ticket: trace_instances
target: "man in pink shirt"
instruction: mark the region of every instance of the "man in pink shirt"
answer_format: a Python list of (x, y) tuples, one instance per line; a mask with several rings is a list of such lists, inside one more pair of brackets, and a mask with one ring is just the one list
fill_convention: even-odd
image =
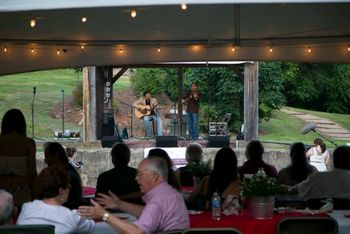
[[(162, 159), (158, 157), (151, 157), (143, 160), (140, 164), (137, 171), (136, 180), (140, 187), (141, 191), (145, 194), (143, 198), (147, 206), (133, 204), (120, 200), (117, 196), (110, 192), (109, 195), (99, 194), (100, 197), (96, 199), (101, 205), (96, 202), (92, 201), (93, 207), (83, 206), (78, 208), (82, 216), (90, 218), (101, 218), (120, 233), (136, 233), (144, 234), (153, 233), (157, 231), (179, 230), (189, 228), (189, 219), (188, 212), (181, 194), (170, 186), (167, 182), (168, 171), (166, 162)], [(122, 210), (131, 214), (139, 219), (133, 223), (129, 223), (112, 215), (100, 206), (103, 205), (107, 208)]]

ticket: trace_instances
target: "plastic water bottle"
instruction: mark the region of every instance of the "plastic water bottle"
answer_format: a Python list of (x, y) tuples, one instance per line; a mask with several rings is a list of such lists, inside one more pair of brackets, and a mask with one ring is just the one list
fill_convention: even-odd
[(211, 202), (212, 215), (212, 219), (218, 221), (221, 219), (221, 199), (217, 192), (214, 192)]

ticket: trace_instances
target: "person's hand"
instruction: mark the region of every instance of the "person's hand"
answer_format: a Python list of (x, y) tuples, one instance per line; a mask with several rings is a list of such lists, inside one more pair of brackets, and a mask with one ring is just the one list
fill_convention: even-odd
[(110, 191), (109, 190), (109, 195), (108, 195), (101, 193), (96, 194), (98, 195), (95, 199), (97, 202), (105, 208), (108, 209), (118, 209), (120, 201), (121, 201), (115, 194)]
[(101, 219), (106, 212), (106, 210), (95, 201), (92, 199), (91, 198), (91, 202), (93, 206), (80, 206), (78, 209), (78, 211), (82, 217), (92, 219)]

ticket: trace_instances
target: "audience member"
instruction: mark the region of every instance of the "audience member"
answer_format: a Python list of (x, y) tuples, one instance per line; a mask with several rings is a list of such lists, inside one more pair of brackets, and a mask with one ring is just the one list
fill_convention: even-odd
[(293, 143), (290, 148), (290, 152), (291, 164), (285, 168), (281, 169), (278, 174), (277, 179), (277, 181), (281, 184), (292, 186), (299, 183), (303, 181), (312, 173), (318, 172), (317, 171), (316, 167), (310, 165), (307, 159), (305, 151), (305, 145), (300, 142), (296, 142), (298, 143)]
[(15, 208), (12, 194), (8, 193), (6, 190), (0, 189), (0, 225), (13, 224), (13, 219), (15, 215), (16, 211), (16, 208)]
[(82, 184), (80, 176), (76, 169), (70, 164), (65, 150), (61, 144), (57, 142), (49, 142), (44, 145), (44, 152), (45, 158), (44, 160), (48, 167), (55, 166), (61, 166), (69, 173), (70, 177), (71, 188), (67, 202), (62, 205), (66, 207), (72, 209), (77, 209), (80, 204), (81, 206), (82, 200)]
[(69, 160), (69, 163), (79, 171), (80, 171), (81, 168), (83, 164), (81, 161), (78, 161), (74, 160), (75, 155), (76, 157), (77, 149), (74, 147), (66, 147), (66, 153)]
[(300, 198), (323, 198), (330, 197), (337, 198), (350, 199), (350, 146), (340, 146), (335, 149), (333, 155), (334, 169), (329, 172), (320, 172), (312, 174), (304, 181), (292, 187), (292, 191), (297, 189)]
[(243, 165), (238, 168), (238, 172), (241, 180), (243, 179), (245, 174), (255, 174), (258, 172), (259, 168), (263, 168), (267, 176), (273, 177), (277, 177), (277, 169), (272, 165), (268, 164), (264, 162), (262, 157), (264, 152), (264, 148), (260, 141), (256, 140), (251, 140), (246, 147), (245, 155), (246, 155), (247, 160)]
[(157, 231), (166, 231), (184, 229), (189, 228), (189, 219), (188, 212), (181, 194), (167, 183), (168, 169), (167, 163), (161, 157), (150, 157), (142, 160), (138, 168), (136, 178), (137, 182), (140, 186), (141, 190), (144, 194), (143, 199), (147, 202), (145, 206), (133, 204), (121, 200), (111, 192), (109, 196), (101, 194), (102, 197), (95, 199), (107, 208), (118, 209), (122, 210), (131, 214), (139, 219), (133, 223), (129, 223), (120, 219), (106, 211), (103, 207), (93, 200), (91, 201), (94, 206), (85, 206), (79, 207), (80, 214), (85, 217), (95, 218), (101, 218), (120, 233), (153, 233)]
[(322, 172), (323, 171), (327, 171), (327, 163), (328, 165), (330, 160), (331, 160), (329, 151), (326, 148), (326, 144), (320, 138), (317, 138), (314, 140), (314, 144), (315, 146), (311, 148), (307, 151), (306, 155), (309, 159), (310, 160), (310, 164), (316, 167), (318, 171)]
[(67, 201), (70, 190), (70, 176), (61, 166), (51, 166), (42, 170), (38, 177), (39, 199), (24, 204), (17, 221), (17, 224), (23, 225), (24, 224), (34, 224), (55, 225), (55, 233), (92, 233), (94, 230), (94, 221), (82, 218), (76, 210), (71, 210), (61, 205)]
[[(200, 163), (202, 160), (202, 155), (203, 151), (201, 145), (197, 143), (191, 143), (187, 146), (185, 154), (187, 163)], [(178, 180), (179, 181), (181, 186), (184, 186), (193, 187), (194, 185), (193, 175), (191, 170), (188, 164), (186, 166), (178, 168), (175, 172), (176, 175)]]
[(228, 148), (223, 148), (218, 151), (215, 157), (213, 170), (211, 174), (203, 179), (200, 185), (192, 192), (188, 198), (188, 202), (190, 203), (190, 207), (196, 209), (208, 209), (209, 202), (215, 192), (218, 192), (223, 202), (226, 198), (230, 194), (238, 197), (242, 189), (238, 178), (237, 165), (237, 157), (235, 153), (232, 149), (227, 147)]
[(10, 109), (5, 114), (2, 120), (1, 126), (0, 145), (0, 188), (5, 189), (13, 195), (15, 204), (19, 209), (23, 203), (32, 200), (35, 196), (35, 181), (37, 176), (36, 161), (36, 145), (34, 140), (26, 136), (26, 122), (23, 113), (18, 109)]
[(168, 184), (170, 185), (179, 191), (181, 190), (179, 182), (176, 176), (174, 171), (174, 167), (173, 163), (171, 159), (166, 151), (160, 148), (155, 148), (150, 150), (147, 157), (151, 157), (156, 156), (161, 158), (165, 160), (167, 164), (168, 168), (168, 177), (167, 175), (168, 180)]
[(137, 170), (134, 168), (128, 166), (130, 159), (131, 152), (129, 148), (126, 144), (122, 143), (117, 143), (112, 146), (111, 152), (111, 157), (114, 168), (103, 173), (98, 176), (96, 190), (96, 194), (101, 193), (108, 194), (108, 191), (110, 191), (117, 195), (121, 199), (129, 202), (138, 203), (142, 203), (141, 197), (142, 197), (139, 187), (135, 179)]

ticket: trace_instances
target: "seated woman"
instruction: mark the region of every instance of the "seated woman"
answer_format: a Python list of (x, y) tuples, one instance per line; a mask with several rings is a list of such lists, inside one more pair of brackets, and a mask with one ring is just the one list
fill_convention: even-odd
[(55, 166), (61, 166), (69, 173), (70, 177), (71, 188), (68, 199), (63, 205), (68, 208), (73, 209), (77, 209), (82, 203), (82, 184), (80, 176), (76, 168), (71, 165), (68, 158), (65, 150), (61, 144), (56, 142), (49, 142), (44, 145), (44, 152), (45, 158), (44, 160), (48, 167)]
[(292, 186), (299, 183), (303, 181), (307, 178), (309, 174), (317, 172), (317, 168), (311, 165), (310, 165), (307, 159), (305, 151), (305, 146), (302, 142), (298, 142), (291, 145), (290, 150), (291, 165), (287, 166), (287, 167), (280, 170), (278, 174), (277, 181), (282, 184)]
[(316, 167), (318, 171), (323, 172), (321, 171), (326, 171), (328, 170), (327, 165), (329, 165), (330, 158), (331, 160), (330, 154), (326, 147), (326, 144), (320, 138), (316, 138), (314, 142), (315, 146), (311, 148), (307, 151), (306, 155), (309, 159), (310, 160), (310, 164)]
[(229, 195), (239, 196), (242, 189), (240, 182), (238, 178), (237, 167), (237, 157), (234, 151), (230, 148), (221, 148), (217, 153), (214, 160), (214, 165), (212, 173), (208, 176), (204, 177), (202, 181), (198, 187), (190, 194), (187, 200), (191, 209), (209, 209), (209, 202), (213, 196), (214, 192), (218, 192), (223, 202)]
[(56, 166), (51, 166), (42, 170), (38, 177), (39, 199), (32, 202), (25, 203), (22, 208), (22, 210), (16, 223), (21, 225), (26, 224), (40, 224), (55, 225), (55, 233), (92, 233), (94, 230), (94, 220), (82, 218), (76, 210), (70, 210), (62, 205), (67, 201), (70, 190), (70, 176), (62, 167)]

